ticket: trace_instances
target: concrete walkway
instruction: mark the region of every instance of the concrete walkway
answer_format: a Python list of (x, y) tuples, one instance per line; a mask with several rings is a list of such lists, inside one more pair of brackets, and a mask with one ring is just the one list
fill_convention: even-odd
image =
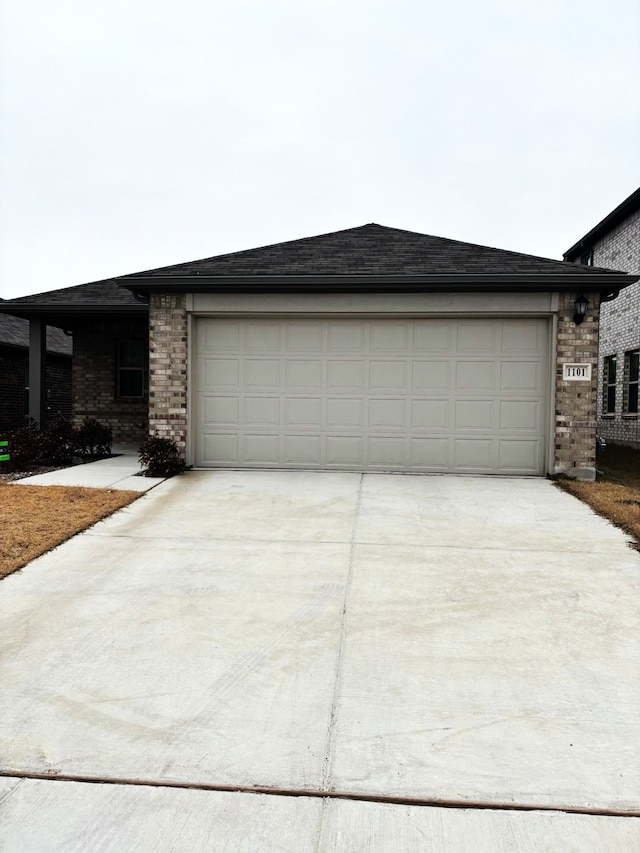
[(340, 851), (605, 851), (631, 853), (640, 849), (640, 820), (626, 815), (640, 806), (640, 613), (640, 557), (615, 529), (545, 480), (227, 471), (193, 472), (168, 481), (140, 500), (4, 580), (0, 586), (0, 679), (5, 707), (0, 718), (0, 848), (7, 850), (100, 850)]
[(114, 446), (113, 451), (114, 455), (110, 458), (36, 475), (13, 481), (14, 485), (75, 486), (146, 492), (163, 482), (164, 478), (153, 478), (136, 476), (143, 469), (138, 460), (137, 449), (129, 446)]

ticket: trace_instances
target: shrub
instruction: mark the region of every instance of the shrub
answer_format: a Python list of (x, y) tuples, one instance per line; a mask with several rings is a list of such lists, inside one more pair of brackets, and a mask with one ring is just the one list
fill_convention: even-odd
[(70, 422), (60, 418), (48, 424), (46, 428), (40, 435), (40, 447), (39, 462), (44, 465), (57, 466), (72, 465), (75, 451), (75, 431)]
[(112, 440), (111, 428), (101, 424), (96, 420), (87, 418), (80, 427), (74, 428), (71, 423), (61, 418), (49, 423), (43, 431), (39, 431), (35, 421), (29, 418), (23, 426), (2, 437), (8, 439), (10, 460), (0, 464), (0, 469), (12, 471), (24, 471), (37, 466), (65, 466), (73, 464), (74, 455), (85, 459), (102, 458), (111, 454)]
[(141, 445), (139, 449), (139, 461), (146, 469), (144, 473), (146, 476), (161, 477), (170, 477), (184, 471), (186, 467), (175, 442), (171, 439), (155, 435), (147, 438)]
[(9, 443), (10, 462), (0, 463), (9, 470), (18, 471), (28, 470), (32, 466), (38, 464), (41, 454), (41, 435), (34, 420), (29, 418), (23, 427), (16, 429), (7, 436)]
[(112, 445), (112, 432), (111, 428), (98, 422), (96, 419), (86, 417), (80, 426), (75, 429), (75, 450), (76, 454), (84, 458), (108, 457), (111, 453)]

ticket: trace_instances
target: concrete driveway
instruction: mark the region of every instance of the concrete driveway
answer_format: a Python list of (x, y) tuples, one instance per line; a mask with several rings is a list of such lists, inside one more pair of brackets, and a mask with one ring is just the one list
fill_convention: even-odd
[(638, 851), (640, 844), (640, 788), (640, 554), (630, 549), (623, 534), (545, 480), (304, 472), (193, 472), (174, 479), (0, 583), (2, 713), (0, 717), (0, 846), (5, 851), (141, 850), (228, 851), (456, 851)]

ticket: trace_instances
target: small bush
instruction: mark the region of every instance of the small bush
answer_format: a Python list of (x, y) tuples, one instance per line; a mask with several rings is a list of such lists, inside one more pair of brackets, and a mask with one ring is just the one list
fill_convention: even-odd
[(82, 424), (75, 429), (75, 451), (77, 455), (83, 458), (101, 458), (110, 456), (112, 447), (112, 432), (111, 428), (100, 423), (96, 420), (92, 418), (85, 418)]
[(8, 434), (10, 461), (0, 464), (5, 470), (18, 471), (28, 470), (32, 466), (38, 464), (41, 454), (42, 445), (41, 434), (37, 427), (36, 422), (32, 419), (28, 419), (24, 426), (17, 429)]
[(38, 461), (43, 465), (54, 466), (72, 465), (75, 451), (75, 431), (70, 422), (63, 419), (59, 419), (48, 424), (46, 428), (40, 435), (40, 453)]
[(171, 439), (155, 435), (148, 437), (141, 445), (139, 449), (139, 461), (146, 469), (144, 475), (154, 477), (170, 477), (184, 471), (186, 467), (175, 442)]
[(23, 427), (18, 428), (2, 438), (8, 440), (10, 461), (0, 463), (0, 470), (11, 471), (24, 471), (39, 466), (65, 466), (72, 465), (74, 456), (79, 456), (84, 460), (107, 457), (111, 454), (112, 440), (111, 428), (101, 424), (96, 420), (87, 418), (80, 427), (74, 428), (70, 422), (60, 419), (51, 422), (41, 432), (33, 419), (29, 418)]

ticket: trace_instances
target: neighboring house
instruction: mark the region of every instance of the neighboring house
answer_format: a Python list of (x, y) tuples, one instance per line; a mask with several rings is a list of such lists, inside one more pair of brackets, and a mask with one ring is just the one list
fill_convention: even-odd
[[(36, 337), (44, 322), (74, 330), (74, 418), (91, 415), (112, 425), (115, 441), (136, 441), (150, 431), (176, 440), (188, 463), (201, 468), (264, 468), (527, 475), (565, 474), (588, 479), (595, 477), (596, 366), (600, 299), (634, 282), (639, 277), (373, 225), (211, 258), (13, 300), (2, 308), (30, 320)], [(588, 301), (585, 317), (577, 317), (577, 306)]]
[[(23, 425), (29, 408), (29, 324), (26, 320), (0, 313), (0, 436)], [(72, 339), (59, 328), (48, 328), (46, 342), (46, 382), (48, 391), (46, 401), (46, 419), (61, 417), (69, 419), (71, 415), (71, 385)], [(0, 311), (4, 302), (0, 298)]]
[[(600, 378), (600, 389), (598, 399), (598, 432), (607, 441), (640, 448), (640, 427), (638, 389), (640, 366), (640, 283), (636, 282), (624, 290), (615, 301), (603, 303), (601, 310), (598, 374)], [(638, 189), (608, 215), (564, 254), (564, 260), (575, 263), (610, 268), (640, 275), (640, 189)]]

